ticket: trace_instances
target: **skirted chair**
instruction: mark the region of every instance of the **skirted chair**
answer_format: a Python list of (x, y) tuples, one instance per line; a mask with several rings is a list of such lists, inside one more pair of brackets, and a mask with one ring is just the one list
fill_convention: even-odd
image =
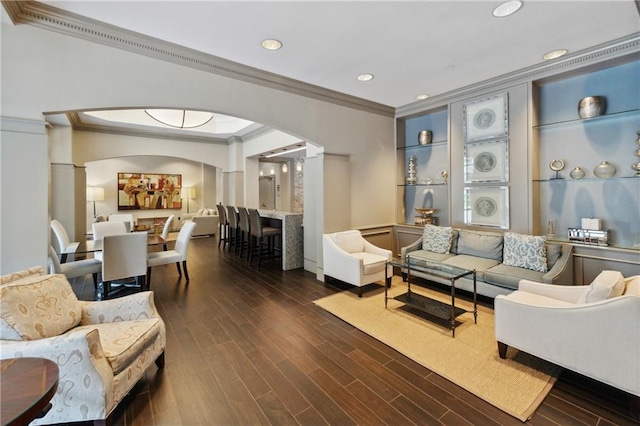
[(624, 279), (619, 271), (602, 271), (589, 286), (563, 286), (539, 283), (525, 280), (520, 281), (518, 290), (508, 295), (500, 295), (495, 298), (495, 333), (498, 344), (499, 356), (504, 359), (510, 346), (619, 389), (629, 394), (632, 411), (637, 418), (640, 414), (640, 275)]
[(163, 232), (162, 230), (161, 237), (166, 241), (163, 245), (163, 250), (167, 250), (168, 249), (167, 242), (166, 242), (169, 236), (170, 231), (171, 229), (171, 225), (175, 216), (172, 213), (166, 220), (163, 227)]
[(281, 250), (282, 244), (276, 240), (282, 238), (282, 229), (277, 227), (266, 226), (262, 223), (262, 219), (257, 209), (248, 209), (249, 223), (249, 248), (248, 261), (251, 266), (254, 256), (257, 256), (257, 267), (259, 268), (261, 263), (262, 255), (266, 252), (270, 258), (274, 259), (276, 256), (276, 252), (280, 251), (280, 256), (282, 256)]
[[(149, 289), (145, 287), (145, 282), (147, 271), (147, 263), (148, 247), (147, 242), (148, 234), (145, 232), (135, 232), (118, 235), (108, 235), (103, 237), (102, 266), (102, 299), (107, 299), (110, 295), (112, 283), (118, 280), (124, 280), (130, 278), (135, 278), (135, 286), (142, 290)], [(121, 285), (127, 287), (126, 283), (122, 282)]]
[[(358, 287), (358, 296), (362, 297), (362, 286), (385, 279), (385, 270), (386, 262), (392, 260), (392, 252), (373, 245), (364, 238), (359, 230), (350, 230), (323, 235), (323, 263), (325, 282), (330, 277)], [(385, 285), (390, 285), (390, 280), (393, 275), (392, 266), (387, 266), (389, 280)]]
[(96, 424), (109, 424), (114, 409), (140, 379), (154, 360), (158, 368), (163, 368), (166, 339), (165, 324), (155, 308), (153, 292), (143, 292), (108, 301), (92, 302), (78, 301), (65, 275), (45, 275), (42, 266), (0, 277), (0, 357), (4, 359), (20, 357), (34, 357), (51, 359), (59, 366), (59, 382), (57, 390), (51, 401), (53, 407), (42, 417), (30, 424), (48, 424), (92, 421)]

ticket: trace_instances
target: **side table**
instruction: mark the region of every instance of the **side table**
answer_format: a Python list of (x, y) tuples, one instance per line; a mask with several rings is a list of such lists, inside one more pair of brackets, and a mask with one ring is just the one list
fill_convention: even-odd
[(0, 418), (2, 425), (26, 425), (34, 419), (44, 416), (51, 407), (50, 401), (58, 388), (59, 373), (57, 364), (47, 359), (41, 358), (12, 358), (0, 360)]

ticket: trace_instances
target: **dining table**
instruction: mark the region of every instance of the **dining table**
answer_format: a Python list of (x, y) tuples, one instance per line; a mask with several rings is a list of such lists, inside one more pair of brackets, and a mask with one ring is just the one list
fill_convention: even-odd
[[(103, 247), (103, 242), (102, 238), (97, 240), (92, 240), (80, 241), (76, 250), (74, 254), (86, 253), (84, 254), (98, 252), (102, 251)], [(148, 237), (147, 242), (149, 246), (160, 245), (164, 244), (169, 240), (165, 240), (161, 235), (157, 234), (149, 234)]]

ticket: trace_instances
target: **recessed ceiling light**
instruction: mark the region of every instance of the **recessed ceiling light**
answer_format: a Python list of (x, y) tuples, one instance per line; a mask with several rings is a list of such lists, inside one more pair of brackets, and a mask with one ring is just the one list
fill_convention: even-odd
[(282, 47), (282, 43), (278, 40), (274, 39), (266, 39), (261, 42), (262, 47), (268, 50), (277, 50), (281, 48)]
[(519, 10), (523, 6), (523, 2), (519, 0), (510, 0), (512, 1), (507, 1), (503, 3), (496, 7), (493, 11), (493, 17), (505, 17), (513, 14)]
[(546, 60), (556, 59), (557, 58), (563, 56), (569, 52), (565, 49), (559, 49), (547, 53), (543, 55), (543, 59)]
[(428, 98), (431, 96), (428, 94), (421, 94), (415, 97), (417, 98), (415, 99), (419, 100), (423, 100)]
[(360, 81), (364, 82), (372, 80), (375, 77), (371, 74), (365, 73), (366, 74), (362, 74), (358, 75), (357, 79)]

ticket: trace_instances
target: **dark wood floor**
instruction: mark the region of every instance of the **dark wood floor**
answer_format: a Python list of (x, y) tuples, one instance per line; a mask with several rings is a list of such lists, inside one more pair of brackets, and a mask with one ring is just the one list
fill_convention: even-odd
[[(302, 270), (284, 272), (266, 262), (259, 270), (247, 266), (244, 260), (219, 250), (215, 238), (192, 239), (188, 260), (191, 281), (188, 285), (178, 277), (175, 265), (154, 268), (151, 288), (155, 293), (156, 304), (167, 326), (166, 367), (159, 371), (154, 364), (115, 411), (114, 425), (253, 425), (264, 424), (341, 425), (364, 424), (435, 424), (518, 425), (519, 421), (315, 306), (311, 301), (342, 290), (317, 281), (314, 275)], [(626, 398), (610, 388), (566, 371), (528, 424), (535, 425), (638, 425), (630, 416)], [(90, 276), (72, 281), (81, 300), (93, 299), (93, 285)]]

